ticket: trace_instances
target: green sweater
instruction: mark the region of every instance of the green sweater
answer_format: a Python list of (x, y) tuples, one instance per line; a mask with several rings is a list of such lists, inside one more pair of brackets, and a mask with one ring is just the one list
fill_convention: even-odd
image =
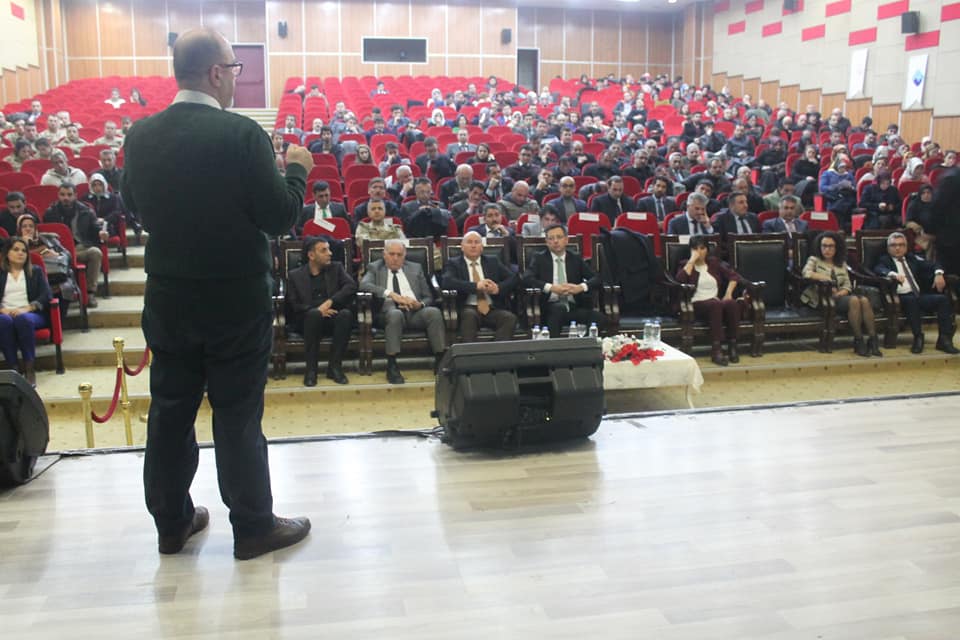
[(256, 122), (242, 116), (201, 104), (178, 103), (134, 125), (125, 139), (125, 161), (121, 189), (125, 204), (138, 213), (150, 235), (145, 254), (145, 270), (148, 276), (145, 304), (170, 309), (174, 305), (233, 317), (271, 310), (272, 260), (267, 234), (278, 235), (292, 228), (301, 211), (306, 184), (306, 168), (291, 163), (285, 178), (279, 174), (269, 137)]

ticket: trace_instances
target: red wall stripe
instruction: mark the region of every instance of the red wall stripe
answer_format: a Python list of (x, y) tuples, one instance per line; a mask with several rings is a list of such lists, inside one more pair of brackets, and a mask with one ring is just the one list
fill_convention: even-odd
[(746, 21), (740, 21), (738, 22), (728, 24), (728, 35), (732, 35), (742, 33), (746, 30)]
[(751, 0), (745, 4), (745, 13), (748, 14), (761, 11), (764, 7), (764, 0)]
[(870, 28), (851, 32), (850, 31), (848, 39), (848, 46), (854, 46), (864, 44), (876, 41), (877, 37), (877, 27)]
[(807, 41), (825, 37), (825, 24), (819, 25), (803, 29), (801, 35), (802, 41)]
[(762, 26), (762, 37), (768, 37), (782, 33), (782, 21), (778, 21)]
[(10, 4), (11, 14), (16, 18), (21, 20), (25, 20), (25, 12), (24, 7), (12, 2)]
[(926, 48), (935, 47), (939, 46), (940, 36), (940, 32), (937, 30), (908, 36), (905, 38), (905, 51), (909, 51)]
[(730, 6), (730, 0), (717, 0), (713, 7), (714, 13), (718, 13), (729, 10)]
[(842, 14), (851, 12), (851, 0), (838, 0), (838, 1), (830, 3), (826, 5), (825, 13), (826, 17), (831, 17)]
[(798, 13), (804, 10), (804, 0), (797, 0), (796, 4), (796, 8), (793, 10), (789, 10), (785, 8), (783, 9), (782, 14), (784, 16), (793, 14)]
[(881, 5), (877, 8), (877, 19), (879, 20), (898, 17), (903, 13), (909, 10), (909, 0), (898, 0), (896, 1)]
[(948, 4), (942, 7), (941, 16), (941, 21), (944, 22), (960, 19), (960, 2), (956, 3)]

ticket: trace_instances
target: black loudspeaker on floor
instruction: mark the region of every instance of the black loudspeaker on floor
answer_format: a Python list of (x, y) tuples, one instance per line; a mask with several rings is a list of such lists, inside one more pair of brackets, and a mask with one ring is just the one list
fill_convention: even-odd
[(1, 371), (0, 376), (0, 488), (24, 483), (31, 477), (38, 457), (45, 453), (49, 440), (49, 421), (42, 401), (38, 394), (22, 376), (12, 371)]

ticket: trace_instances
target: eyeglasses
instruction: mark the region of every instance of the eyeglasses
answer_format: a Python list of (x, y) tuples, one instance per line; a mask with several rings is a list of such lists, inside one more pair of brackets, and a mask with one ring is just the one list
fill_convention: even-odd
[(235, 63), (223, 64), (218, 64), (213, 66), (219, 66), (225, 69), (229, 69), (234, 76), (238, 77), (242, 74), (243, 66), (243, 62), (233, 62)]
[(822, 243), (821, 245), (821, 249), (835, 249), (836, 245), (832, 243)]

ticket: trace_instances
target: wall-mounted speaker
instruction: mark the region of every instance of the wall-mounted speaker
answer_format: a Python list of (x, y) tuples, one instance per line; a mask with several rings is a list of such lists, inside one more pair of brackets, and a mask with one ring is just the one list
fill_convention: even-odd
[(168, 32), (168, 45), (169, 47), (173, 47), (178, 37), (178, 33), (174, 32)]
[(783, 5), (783, 11), (793, 11), (797, 10), (799, 4), (798, 0), (784, 0)]
[(512, 40), (512, 30), (509, 28), (505, 28), (501, 30), (501, 44), (509, 44)]
[(286, 21), (279, 21), (278, 24), (278, 34), (280, 38), (286, 38), (288, 34), (288, 26)]
[(901, 34), (914, 34), (919, 33), (920, 29), (919, 12), (915, 11), (908, 11), (901, 14)]

